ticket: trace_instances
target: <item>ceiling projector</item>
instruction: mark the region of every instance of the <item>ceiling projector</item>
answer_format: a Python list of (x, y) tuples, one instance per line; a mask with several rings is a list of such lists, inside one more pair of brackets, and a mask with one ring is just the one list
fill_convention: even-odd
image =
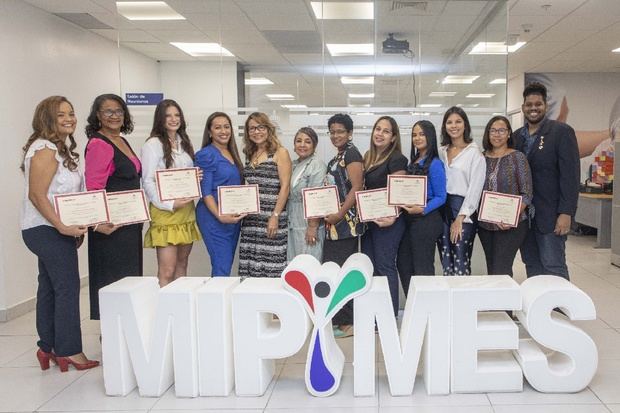
[(388, 54), (404, 54), (410, 51), (409, 42), (406, 40), (399, 40), (395, 39), (393, 33), (389, 33), (387, 39), (382, 42), (382, 49), (383, 53)]

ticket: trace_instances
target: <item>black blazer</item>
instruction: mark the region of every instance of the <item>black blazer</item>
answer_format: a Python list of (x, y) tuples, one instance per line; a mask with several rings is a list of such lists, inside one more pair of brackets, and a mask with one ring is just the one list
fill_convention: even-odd
[[(551, 233), (554, 229), (558, 214), (567, 214), (574, 217), (577, 208), (580, 180), (580, 162), (577, 142), (575, 132), (569, 125), (549, 119), (544, 119), (538, 130), (538, 136), (532, 145), (528, 158), (532, 173), (533, 187), (533, 204), (535, 212), (534, 222), (541, 233)], [(512, 136), (516, 148), (524, 153), (524, 139), (522, 135), (523, 127), (515, 131)]]

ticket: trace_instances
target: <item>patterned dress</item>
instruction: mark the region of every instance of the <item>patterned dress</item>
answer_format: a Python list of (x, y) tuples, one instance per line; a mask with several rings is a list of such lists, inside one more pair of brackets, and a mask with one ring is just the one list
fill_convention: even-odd
[(266, 161), (261, 163), (254, 167), (247, 163), (244, 169), (245, 184), (257, 184), (259, 188), (260, 214), (249, 215), (242, 221), (239, 260), (239, 276), (262, 277), (280, 277), (287, 263), (287, 249), (288, 219), (286, 209), (281, 212), (278, 219), (278, 230), (275, 238), (271, 239), (267, 237), (267, 223), (276, 205), (280, 188), (280, 183), (277, 166), (271, 154)]

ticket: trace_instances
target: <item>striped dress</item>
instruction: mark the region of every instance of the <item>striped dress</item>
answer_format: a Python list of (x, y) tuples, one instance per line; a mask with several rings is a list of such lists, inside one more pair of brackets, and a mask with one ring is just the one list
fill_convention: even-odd
[(275, 207), (280, 189), (280, 183), (277, 167), (272, 153), (266, 161), (259, 164), (254, 168), (247, 163), (243, 173), (246, 184), (258, 184), (261, 214), (249, 215), (242, 221), (239, 258), (239, 277), (280, 277), (287, 263), (287, 213), (285, 208), (279, 215), (277, 236), (273, 239), (267, 238), (267, 223)]

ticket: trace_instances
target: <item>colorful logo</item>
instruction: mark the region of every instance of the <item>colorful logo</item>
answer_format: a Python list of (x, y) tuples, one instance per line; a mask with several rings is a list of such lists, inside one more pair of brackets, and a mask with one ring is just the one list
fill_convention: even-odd
[(344, 365), (344, 355), (334, 338), (331, 319), (348, 301), (367, 292), (371, 286), (373, 270), (373, 265), (366, 255), (358, 253), (349, 257), (342, 267), (332, 262), (321, 264), (312, 255), (300, 255), (294, 258), (281, 275), (285, 288), (301, 299), (313, 323), (313, 326), (306, 363), (305, 378), (307, 389), (312, 395), (324, 397), (333, 394), (339, 387)]

